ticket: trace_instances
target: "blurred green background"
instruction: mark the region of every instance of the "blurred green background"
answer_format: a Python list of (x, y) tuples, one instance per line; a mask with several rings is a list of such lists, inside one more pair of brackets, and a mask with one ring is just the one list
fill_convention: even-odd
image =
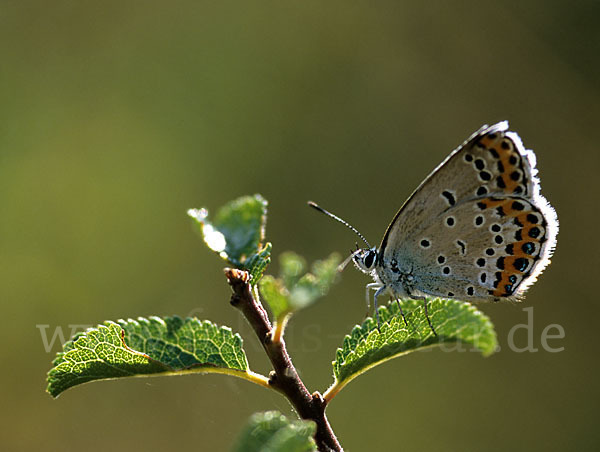
[[(419, 182), (452, 150), (481, 125), (506, 119), (537, 154), (543, 192), (557, 209), (562, 226), (554, 261), (521, 305), (480, 305), (495, 323), (503, 351), (485, 359), (476, 353), (418, 353), (386, 363), (351, 383), (328, 407), (329, 419), (347, 451), (371, 450), (375, 436), (378, 450), (528, 450), (598, 450), (597, 407), (599, 401), (596, 320), (600, 314), (595, 281), (600, 247), (587, 236), (597, 223), (598, 140), (600, 60), (599, 2), (498, 1), (494, 2), (316, 1), (219, 2), (1, 1), (0, 6), (0, 293), (4, 317), (2, 329), (3, 450), (227, 450), (250, 413), (273, 408), (293, 416), (285, 398), (247, 382), (221, 376), (138, 379), (94, 383), (70, 390), (54, 401), (45, 392), (45, 375), (60, 345), (58, 338), (47, 353), (43, 337), (111, 319), (153, 315), (194, 315), (228, 325), (244, 335), (251, 367), (266, 374), (270, 367), (249, 330), (228, 303), (230, 291), (222, 274), (223, 263), (204, 247), (186, 215), (186, 208), (205, 206), (213, 210), (237, 196), (259, 192), (271, 202), (267, 233), (276, 254), (291, 248), (311, 260), (352, 248), (356, 239), (348, 230), (307, 208), (305, 202), (312, 198), (351, 222), (376, 244), (393, 215)], [(344, 336), (364, 315), (365, 276), (349, 268), (327, 298), (295, 316), (288, 333), (289, 350), (310, 390), (325, 390), (331, 381), (331, 361)], [(506, 343), (510, 329), (528, 319), (523, 307), (534, 307), (532, 338), (538, 353), (510, 351)], [(554, 354), (541, 349), (541, 332), (549, 324), (561, 324), (567, 336), (548, 342), (565, 350)], [(514, 337), (518, 346), (527, 346), (527, 333), (520, 329)]]

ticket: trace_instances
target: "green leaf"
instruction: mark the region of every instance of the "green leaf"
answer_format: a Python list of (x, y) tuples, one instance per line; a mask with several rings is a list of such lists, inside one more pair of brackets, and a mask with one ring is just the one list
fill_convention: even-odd
[(289, 313), (291, 310), (289, 299), (289, 293), (282, 280), (276, 278), (271, 275), (265, 275), (261, 280), (259, 284), (260, 292), (264, 300), (266, 300), (273, 316), (276, 319), (280, 319)]
[(305, 259), (293, 252), (289, 251), (281, 254), (279, 258), (280, 270), (280, 276), (283, 281), (285, 287), (291, 287), (295, 286), (302, 275), (303, 275), (306, 268), (306, 263)]
[(211, 372), (231, 374), (254, 381), (258, 377), (249, 371), (246, 357), (239, 334), (234, 334), (230, 328), (218, 326), (208, 321), (200, 321), (194, 318), (182, 319), (178, 317), (152, 317), (148, 319), (140, 317), (136, 320), (120, 320), (116, 323), (110, 321), (79, 334), (65, 344), (62, 352), (58, 353), (48, 374), (48, 392), (55, 397), (68, 388), (86, 382), (101, 379), (158, 374), (179, 374), (191, 372)]
[(334, 383), (324, 396), (329, 400), (351, 380), (370, 368), (392, 358), (430, 346), (449, 344), (468, 344), (480, 350), (485, 357), (491, 354), (497, 349), (497, 340), (493, 326), (488, 317), (467, 303), (454, 300), (435, 299), (428, 302), (429, 317), (437, 335), (433, 333), (426, 318), (422, 301), (408, 300), (400, 302), (408, 324), (404, 322), (396, 302), (379, 309), (382, 324), (379, 332), (375, 320), (368, 317), (361, 326), (355, 326), (351, 333), (344, 338), (343, 346), (336, 351), (336, 358), (333, 363)]
[(338, 267), (341, 261), (340, 257), (337, 253), (333, 253), (327, 259), (316, 261), (311, 268), (312, 273), (308, 273), (302, 276), (291, 290), (290, 297), (290, 303), (295, 310), (303, 308), (311, 304), (317, 299), (326, 295), (338, 275)]
[(233, 449), (234, 452), (308, 452), (317, 450), (313, 437), (317, 427), (313, 421), (299, 420), (291, 421), (276, 410), (252, 415), (239, 437)]
[(188, 210), (188, 215), (194, 219), (199, 226), (202, 235), (207, 246), (225, 260), (237, 268), (249, 271), (253, 278), (253, 284), (257, 283), (265, 268), (270, 261), (271, 244), (264, 243), (267, 211), (267, 202), (261, 195), (257, 194), (253, 196), (244, 196), (228, 203), (219, 210), (212, 221), (208, 221), (208, 212), (205, 208)]
[(340, 262), (340, 256), (334, 253), (324, 260), (316, 261), (312, 267), (312, 273), (303, 273), (307, 265), (303, 258), (291, 252), (285, 252), (280, 257), (281, 276), (277, 278), (267, 275), (260, 281), (259, 286), (262, 296), (267, 302), (275, 319), (280, 319), (289, 313), (303, 308), (311, 304), (317, 299), (325, 295), (335, 280), (338, 273), (337, 269)]
[(251, 279), (251, 284), (254, 285), (258, 284), (266, 268), (271, 262), (270, 254), (271, 254), (272, 245), (269, 241), (261, 250), (251, 256), (244, 264), (244, 268), (250, 273)]

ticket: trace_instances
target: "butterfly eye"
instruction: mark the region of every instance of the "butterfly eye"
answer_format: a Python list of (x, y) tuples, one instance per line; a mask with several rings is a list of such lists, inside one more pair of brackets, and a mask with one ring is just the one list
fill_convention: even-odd
[(364, 260), (364, 265), (365, 263), (366, 268), (370, 269), (373, 266), (376, 255), (376, 254), (374, 251), (370, 250), (367, 254)]

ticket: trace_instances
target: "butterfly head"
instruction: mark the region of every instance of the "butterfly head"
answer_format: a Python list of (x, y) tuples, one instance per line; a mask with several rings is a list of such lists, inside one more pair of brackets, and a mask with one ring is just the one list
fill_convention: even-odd
[(362, 249), (357, 249), (352, 255), (352, 260), (357, 268), (364, 273), (371, 274), (374, 270), (376, 266), (378, 254), (376, 248), (364, 248)]

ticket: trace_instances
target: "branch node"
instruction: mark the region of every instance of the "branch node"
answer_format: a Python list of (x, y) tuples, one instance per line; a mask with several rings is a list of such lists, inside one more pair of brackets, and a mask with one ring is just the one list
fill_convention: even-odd
[(327, 405), (327, 402), (323, 397), (320, 392), (316, 391), (312, 394), (312, 400), (314, 405), (317, 406), (322, 409)]
[(277, 386), (277, 379), (278, 381), (277, 375), (275, 371), (271, 371), (269, 374), (268, 384), (272, 386)]
[(226, 267), (224, 270), (225, 275), (230, 285), (239, 284), (247, 284), (250, 280), (250, 274), (246, 271), (238, 269)]
[(242, 298), (238, 295), (234, 293), (234, 295), (233, 293), (230, 300), (230, 304), (235, 307), (240, 304), (241, 299)]
[(264, 335), (263, 342), (266, 345), (268, 345), (272, 343), (272, 336), (271, 331), (269, 331)]

